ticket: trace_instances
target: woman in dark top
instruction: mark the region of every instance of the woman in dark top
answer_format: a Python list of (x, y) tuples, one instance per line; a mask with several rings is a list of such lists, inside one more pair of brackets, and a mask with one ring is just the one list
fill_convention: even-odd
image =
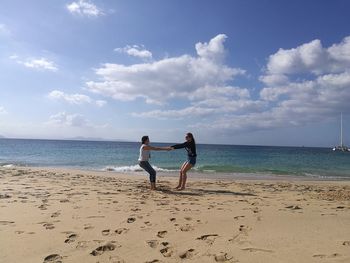
[(185, 138), (186, 140), (184, 143), (171, 146), (171, 148), (175, 149), (179, 149), (184, 148), (186, 149), (188, 155), (188, 159), (183, 164), (180, 171), (179, 183), (177, 187), (176, 188), (177, 190), (181, 190), (185, 189), (186, 182), (187, 178), (187, 173), (191, 168), (195, 166), (197, 154), (196, 153), (196, 145), (195, 140), (192, 133), (187, 133)]

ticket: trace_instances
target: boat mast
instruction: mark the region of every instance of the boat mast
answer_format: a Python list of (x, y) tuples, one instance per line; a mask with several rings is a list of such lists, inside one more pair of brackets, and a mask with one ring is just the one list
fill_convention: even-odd
[(342, 117), (342, 112), (341, 115), (341, 145), (340, 143), (341, 147), (343, 147), (343, 130)]

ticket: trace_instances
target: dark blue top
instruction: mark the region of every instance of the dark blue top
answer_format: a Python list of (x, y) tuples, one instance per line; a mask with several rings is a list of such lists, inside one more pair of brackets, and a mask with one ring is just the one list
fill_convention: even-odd
[(174, 149), (178, 149), (185, 148), (187, 152), (189, 157), (195, 157), (197, 156), (196, 151), (196, 146), (195, 142), (192, 141), (188, 142), (187, 141), (181, 144), (177, 144), (170, 146), (174, 148)]

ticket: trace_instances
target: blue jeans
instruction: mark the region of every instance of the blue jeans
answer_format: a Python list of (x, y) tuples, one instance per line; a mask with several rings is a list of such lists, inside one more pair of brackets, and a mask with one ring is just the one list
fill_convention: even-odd
[(149, 173), (150, 177), (149, 176), (151, 184), (156, 182), (156, 172), (149, 163), (148, 161), (140, 161), (139, 164), (141, 168), (142, 168)]

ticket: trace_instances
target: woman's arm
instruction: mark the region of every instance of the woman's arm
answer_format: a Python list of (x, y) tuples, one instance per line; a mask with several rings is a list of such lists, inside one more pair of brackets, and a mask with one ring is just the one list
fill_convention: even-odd
[(185, 148), (186, 147), (188, 143), (186, 142), (185, 142), (181, 144), (176, 144), (171, 146), (172, 149), (178, 149)]
[(145, 148), (143, 149), (147, 150), (162, 151), (169, 151), (173, 149), (170, 147), (155, 147), (148, 145), (147, 145), (143, 147)]

